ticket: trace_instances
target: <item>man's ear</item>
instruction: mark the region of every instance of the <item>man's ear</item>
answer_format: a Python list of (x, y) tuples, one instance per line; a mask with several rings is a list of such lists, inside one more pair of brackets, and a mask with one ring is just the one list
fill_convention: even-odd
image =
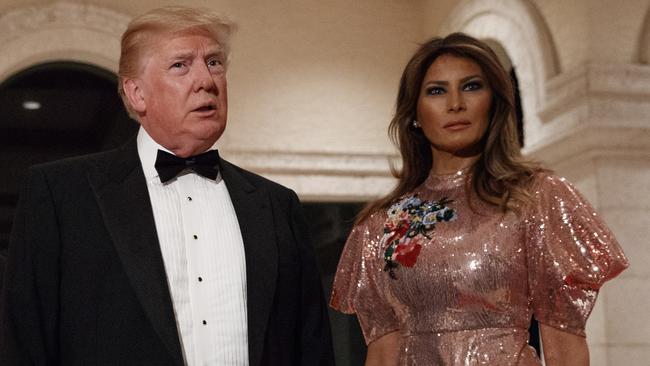
[(143, 91), (140, 85), (140, 80), (135, 79), (131, 78), (127, 78), (123, 80), (123, 89), (126, 97), (132, 109), (138, 113), (144, 113), (146, 110), (146, 104), (144, 96)]

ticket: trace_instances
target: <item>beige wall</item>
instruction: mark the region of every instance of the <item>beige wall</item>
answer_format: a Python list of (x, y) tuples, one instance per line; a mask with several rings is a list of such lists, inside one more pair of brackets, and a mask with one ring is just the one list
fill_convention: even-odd
[(536, 5), (547, 21), (557, 47), (562, 69), (569, 70), (578, 67), (584, 62), (593, 61), (616, 62), (635, 62), (638, 57), (637, 53), (639, 38), (649, 5), (647, 0), (631, 0), (619, 1), (597, 0), (554, 1), (542, 0), (534, 0)]
[(152, 7), (180, 3), (217, 8), (239, 24), (229, 76), (230, 117), (227, 132), (220, 144), (226, 157), (292, 187), (306, 200), (363, 200), (385, 193), (393, 184), (386, 159), (395, 155), (386, 135), (401, 70), (418, 43), (434, 35), (461, 30), (500, 43), (519, 72), (526, 124), (526, 152), (573, 180), (609, 222), (631, 259), (632, 268), (612, 285), (606, 287), (589, 326), (592, 365), (639, 365), (650, 357), (650, 324), (644, 321), (650, 293), (647, 244), (650, 204), (647, 191), (650, 168), (650, 19), (650, 0), (408, 0), (318, 0), (122, 1), (88, 0), (63, 7), (60, 2), (36, 0), (1, 0), (0, 5), (0, 80), (21, 68), (39, 62), (65, 58), (93, 63), (114, 71), (119, 51), (119, 35), (129, 18)]
[(238, 11), (237, 19), (241, 26), (230, 75), (233, 115), (226, 146), (232, 149), (270, 150), (312, 152), (390, 152), (385, 131), (394, 98), (393, 93), (399, 77), (400, 70), (418, 38), (417, 11), (405, 2), (384, 2), (382, 7), (372, 0), (350, 2), (345, 0), (327, 1), (310, 0), (282, 2), (258, 2)]

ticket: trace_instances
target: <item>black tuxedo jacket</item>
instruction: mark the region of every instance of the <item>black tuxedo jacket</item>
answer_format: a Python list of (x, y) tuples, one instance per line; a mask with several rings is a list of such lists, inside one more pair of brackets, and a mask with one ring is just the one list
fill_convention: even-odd
[[(108, 152), (31, 167), (21, 195), (12, 234), (0, 315), (0, 365), (183, 365), (182, 353), (145, 178), (137, 153), (136, 140), (132, 139), (125, 147)], [(221, 173), (230, 194), (241, 230), (245, 249), (247, 285), (249, 361), (251, 366), (268, 365), (334, 365), (329, 325), (322, 289), (305, 221), (296, 195), (290, 190), (222, 160)]]

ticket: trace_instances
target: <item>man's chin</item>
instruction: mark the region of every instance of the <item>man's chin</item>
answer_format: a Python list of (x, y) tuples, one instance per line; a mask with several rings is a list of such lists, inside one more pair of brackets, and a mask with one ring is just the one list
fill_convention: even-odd
[(202, 141), (204, 145), (208, 148), (212, 147), (222, 136), (226, 126), (221, 126), (218, 128), (212, 128), (204, 130), (198, 131), (199, 133), (195, 135), (197, 139)]

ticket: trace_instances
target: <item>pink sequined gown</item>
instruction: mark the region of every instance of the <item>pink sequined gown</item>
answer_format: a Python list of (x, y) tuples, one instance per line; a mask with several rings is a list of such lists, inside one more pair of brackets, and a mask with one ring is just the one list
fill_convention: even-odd
[(387, 212), (378, 212), (353, 229), (339, 263), (330, 303), (332, 307), (346, 313), (356, 313), (367, 344), (392, 331), (400, 331), (399, 365), (441, 365), (448, 366), (491, 365), (541, 365), (533, 348), (527, 344), (531, 314), (541, 323), (583, 336), (586, 321), (594, 305), (599, 287), (627, 267), (627, 260), (618, 243), (587, 201), (565, 180), (547, 173), (538, 173), (533, 184), (535, 204), (518, 216), (513, 213), (504, 214), (496, 207), (475, 201), (469, 206), (465, 186), (466, 173), (460, 172), (452, 175), (440, 176), (431, 175), (414, 193), (422, 200), (438, 201), (445, 196), (455, 201), (447, 205), (456, 212), (456, 220), (438, 223), (428, 235), (432, 238), (425, 242), (413, 267), (400, 266), (394, 270), (395, 280), (384, 270), (384, 249), (380, 244)]

